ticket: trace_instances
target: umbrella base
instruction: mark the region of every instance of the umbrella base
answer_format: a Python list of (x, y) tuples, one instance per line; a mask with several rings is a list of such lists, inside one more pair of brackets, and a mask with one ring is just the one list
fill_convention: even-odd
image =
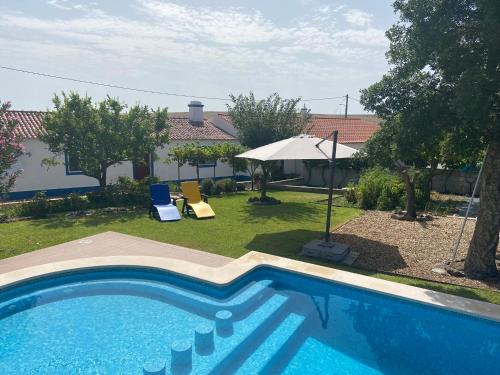
[(322, 259), (335, 262), (341, 262), (345, 264), (352, 264), (355, 260), (359, 254), (350, 251), (349, 245), (339, 243), (334, 241), (326, 242), (322, 240), (313, 240), (303, 246), (302, 250), (298, 255)]

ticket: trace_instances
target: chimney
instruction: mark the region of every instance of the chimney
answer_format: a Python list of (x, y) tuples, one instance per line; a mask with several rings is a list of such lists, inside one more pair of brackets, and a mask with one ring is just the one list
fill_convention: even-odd
[(302, 117), (306, 117), (308, 115), (309, 111), (305, 105), (306, 104), (304, 104), (302, 109), (300, 110)]
[(188, 104), (189, 110), (189, 121), (191, 122), (198, 123), (202, 123), (204, 120), (203, 109), (204, 105), (199, 101), (192, 101)]

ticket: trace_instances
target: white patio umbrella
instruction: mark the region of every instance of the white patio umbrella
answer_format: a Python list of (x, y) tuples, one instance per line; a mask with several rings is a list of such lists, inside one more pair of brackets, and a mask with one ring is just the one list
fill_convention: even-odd
[[(238, 155), (235, 157), (263, 161), (290, 160), (330, 160), (333, 148), (333, 142), (305, 134), (296, 136), (253, 149)], [(337, 144), (336, 154), (335, 159), (351, 158), (358, 150), (341, 144)]]
[(263, 161), (292, 160), (326, 160), (330, 161), (329, 191), (327, 215), (325, 235), (325, 246), (331, 247), (330, 238), (330, 223), (333, 194), (334, 160), (350, 158), (358, 151), (356, 149), (337, 143), (338, 131), (333, 131), (333, 142), (326, 139), (323, 139), (303, 134), (280, 141), (265, 145), (238, 155), (235, 157)]

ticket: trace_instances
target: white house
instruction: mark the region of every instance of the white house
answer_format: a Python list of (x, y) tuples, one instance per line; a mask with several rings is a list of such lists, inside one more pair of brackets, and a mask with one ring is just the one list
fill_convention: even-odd
[[(59, 158), (60, 165), (48, 168), (42, 164), (42, 160), (53, 156), (44, 143), (39, 140), (38, 136), (42, 130), (42, 120), (46, 113), (37, 111), (9, 111), (7, 115), (18, 121), (17, 132), (24, 140), (26, 154), (20, 157), (12, 169), (22, 171), (12, 191), (9, 195), (9, 199), (23, 199), (31, 197), (38, 191), (45, 191), (49, 196), (64, 195), (74, 192), (85, 192), (98, 190), (98, 183), (96, 179), (83, 175), (66, 154)], [(168, 157), (169, 149), (173, 146), (189, 142), (197, 142), (201, 144), (209, 144), (229, 142), (238, 142), (237, 138), (204, 117), (202, 102), (192, 101), (189, 105), (189, 115), (174, 117), (169, 117), (170, 127), (170, 143), (156, 150), (157, 159), (149, 158), (146, 166), (138, 165), (128, 161), (113, 166), (108, 169), (108, 183), (113, 183), (120, 175), (138, 179), (148, 176), (155, 176), (164, 181), (175, 181), (179, 178), (176, 163), (165, 163)], [(218, 178), (228, 177), (232, 175), (232, 168), (226, 164), (219, 161), (214, 164), (200, 165), (200, 178), (213, 177), (215, 167), (215, 173)], [(196, 179), (196, 168), (186, 165), (181, 168), (181, 180)]]

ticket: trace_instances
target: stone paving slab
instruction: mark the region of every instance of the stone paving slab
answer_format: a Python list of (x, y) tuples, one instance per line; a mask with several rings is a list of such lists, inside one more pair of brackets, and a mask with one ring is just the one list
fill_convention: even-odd
[(210, 267), (220, 267), (232, 262), (233, 258), (187, 248), (110, 231), (42, 249), (0, 260), (0, 274), (23, 268), (49, 263), (75, 259), (114, 256), (145, 256), (162, 257), (181, 260), (199, 264)]

